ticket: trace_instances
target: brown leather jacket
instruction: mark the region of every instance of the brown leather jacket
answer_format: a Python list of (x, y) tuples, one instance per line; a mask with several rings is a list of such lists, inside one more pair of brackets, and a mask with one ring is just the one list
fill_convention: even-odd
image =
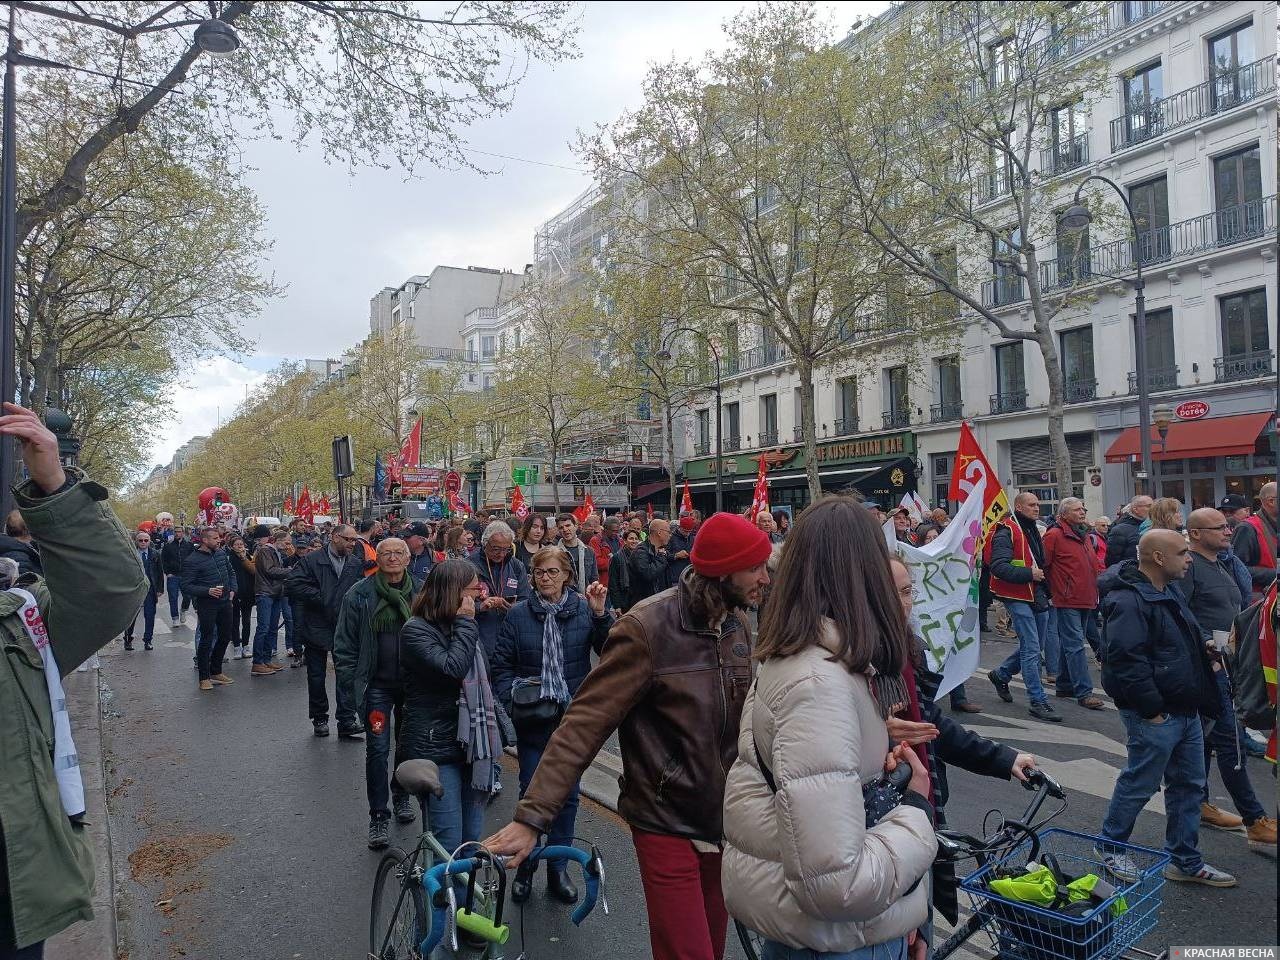
[(722, 840), (722, 810), (726, 775), (736, 757), (739, 720), (751, 679), (750, 638), (741, 621), (731, 613), (719, 631), (691, 623), (684, 580), (679, 584), (637, 604), (613, 626), (599, 661), (583, 682), (543, 754), (534, 778), (516, 810), (515, 820), (542, 831), (547, 830), (569, 792), (615, 729), (619, 730), (624, 772), (620, 780), (619, 812), (629, 824), (642, 830), (714, 842)]

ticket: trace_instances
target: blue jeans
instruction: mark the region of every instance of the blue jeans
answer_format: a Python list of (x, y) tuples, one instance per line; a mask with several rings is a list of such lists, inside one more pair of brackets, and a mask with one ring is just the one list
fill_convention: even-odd
[[(385, 818), (390, 816), (390, 799), (404, 796), (405, 792), (393, 781), (395, 761), (392, 745), (398, 740), (398, 726), (401, 721), (403, 706), (403, 690), (371, 686), (367, 690), (361, 718), (364, 724), (366, 743), (366, 788), (371, 817)], [(377, 710), (383, 714), (381, 733), (375, 733), (369, 714)], [(397, 728), (393, 735), (393, 718)]]
[(190, 607), (190, 600), (181, 594), (178, 575), (168, 575), (166, 579), (166, 591), (168, 599), (171, 619), (176, 619), (180, 615), (179, 603), (181, 600), (181, 611), (185, 612)]
[(1009, 614), (1019, 641), (1018, 648), (994, 670), (998, 677), (1006, 682), (1021, 671), (1026, 686), (1029, 702), (1038, 703), (1047, 700), (1040, 676), (1040, 658), (1049, 618), (1049, 611), (1036, 611), (1031, 603), (1005, 599), (1004, 604)]
[[(526, 739), (521, 731), (517, 731), (517, 749), (519, 765), (519, 775), (520, 797), (523, 797), (540, 761), (551, 731), (547, 730), (547, 736), (533, 736)], [(547, 842), (552, 845), (571, 845), (575, 834), (576, 815), (579, 805), (579, 784), (575, 782), (568, 796), (549, 827)], [(557, 869), (566, 865), (567, 860), (552, 861)]]
[(765, 939), (761, 956), (762, 960), (906, 960), (907, 951), (906, 938), (900, 938), (880, 944), (868, 945), (853, 951), (843, 952), (825, 952), (804, 948), (796, 948)]
[(253, 640), (252, 659), (253, 664), (270, 664), (276, 645), (276, 639), (280, 624), (281, 610), (285, 601), (281, 598), (264, 595), (257, 595), (256, 600), (257, 625)]
[(1085, 620), (1094, 615), (1092, 609), (1058, 608), (1056, 618), (1060, 648), (1059, 658), (1056, 664), (1050, 660), (1050, 666), (1056, 666), (1056, 688), (1059, 693), (1072, 695), (1079, 700), (1091, 695), (1093, 688), (1085, 645)]
[[(1206, 784), (1202, 799), (1209, 803), (1207, 776), (1213, 754), (1217, 754), (1219, 770), (1224, 784), (1246, 826), (1265, 816), (1265, 811), (1259, 802), (1250, 781), (1246, 762), (1240, 756), (1240, 749), (1236, 742), (1237, 732), (1234, 722), (1235, 714), (1229, 684), (1224, 671), (1214, 671), (1222, 709), (1221, 719), (1213, 723), (1211, 729), (1204, 736)], [(1241, 769), (1235, 769), (1238, 762)]]
[(1055, 677), (1059, 674), (1060, 646), (1058, 627), (1058, 610), (1054, 608), (1049, 608), (1043, 645), (1043, 651), (1044, 671), (1046, 675)]
[(1086, 611), (1087, 615), (1084, 622), (1085, 631), (1085, 638), (1092, 652), (1100, 659), (1102, 655), (1101, 648), (1101, 638), (1100, 615), (1097, 609)]
[(1165, 848), (1177, 869), (1187, 873), (1196, 873), (1204, 862), (1197, 848), (1200, 808), (1206, 782), (1202, 725), (1198, 716), (1166, 715), (1163, 722), (1156, 724), (1143, 719), (1134, 711), (1121, 708), (1120, 713), (1127, 731), (1127, 762), (1117, 781), (1101, 831), (1103, 837), (1122, 842), (1128, 842), (1140, 811), (1165, 782), (1164, 799), (1166, 814)]
[[(291, 601), (286, 597), (280, 597), (280, 611), (285, 630), (285, 649), (295, 649), (293, 640), (294, 636), (294, 619)], [(271, 640), (270, 653), (273, 658), (277, 650), (277, 637), (273, 634)]]
[(440, 781), (443, 788), (443, 796), (439, 798), (429, 795), (423, 800), (424, 808), (423, 813), (432, 832), (445, 850), (452, 852), (465, 841), (476, 841), (482, 836), (486, 796), (470, 787), (471, 769), (467, 763), (438, 764)]

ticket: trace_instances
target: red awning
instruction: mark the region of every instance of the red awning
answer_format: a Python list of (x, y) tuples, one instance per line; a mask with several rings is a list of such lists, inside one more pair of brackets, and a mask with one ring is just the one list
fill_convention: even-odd
[[(1249, 454), (1253, 452), (1258, 437), (1268, 425), (1273, 414), (1264, 412), (1186, 421), (1176, 421), (1170, 424), (1166, 443), (1162, 452), (1158, 431), (1151, 427), (1152, 459), (1158, 461)], [(1119, 463), (1140, 455), (1140, 441), (1138, 428), (1131, 427), (1124, 430), (1105, 452), (1106, 462)]]

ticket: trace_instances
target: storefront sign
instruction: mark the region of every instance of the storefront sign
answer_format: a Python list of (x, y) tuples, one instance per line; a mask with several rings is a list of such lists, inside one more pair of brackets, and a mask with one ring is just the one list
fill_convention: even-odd
[[(916, 439), (913, 432), (898, 433), (821, 442), (816, 446), (816, 462), (822, 466), (850, 464), (915, 455)], [(784, 468), (788, 470), (803, 469), (806, 464), (803, 446), (790, 445), (764, 454), (771, 470)], [(731, 474), (739, 472), (754, 474), (758, 466), (759, 452), (724, 457), (724, 474)], [(715, 477), (715, 456), (686, 460), (685, 475), (691, 479)]]
[(1196, 400), (1190, 400), (1179, 404), (1175, 411), (1176, 416), (1181, 420), (1193, 420), (1203, 418), (1209, 413), (1210, 407), (1208, 403)]
[(439, 468), (428, 468), (416, 467), (404, 469), (401, 490), (402, 496), (411, 497), (430, 497), (440, 495), (444, 478), (444, 471)]

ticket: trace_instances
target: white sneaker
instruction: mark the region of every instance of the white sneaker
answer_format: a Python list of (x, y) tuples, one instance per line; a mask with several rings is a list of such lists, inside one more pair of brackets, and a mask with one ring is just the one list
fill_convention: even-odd
[(1172, 881), (1195, 883), (1215, 887), (1234, 887), (1239, 883), (1235, 877), (1206, 863), (1202, 863), (1201, 868), (1194, 873), (1185, 873), (1172, 864), (1165, 865), (1162, 872), (1165, 878)]
[(180, 624), (180, 618), (176, 617), (171, 617), (170, 619), (172, 628), (177, 628)]
[(1128, 856), (1122, 853), (1109, 853), (1095, 845), (1093, 852), (1095, 857), (1104, 864), (1107, 870), (1117, 878), (1127, 883), (1131, 883), (1137, 880), (1141, 873), (1136, 863)]

